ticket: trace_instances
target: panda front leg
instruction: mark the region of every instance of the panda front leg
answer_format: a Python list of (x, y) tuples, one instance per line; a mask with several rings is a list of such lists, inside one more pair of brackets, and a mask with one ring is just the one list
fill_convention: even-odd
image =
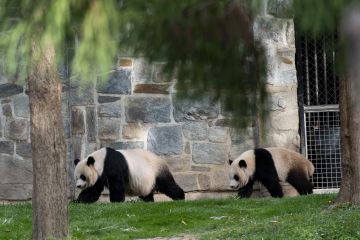
[(148, 194), (150, 195), (144, 196), (139, 196), (139, 198), (146, 202), (154, 202), (154, 194), (152, 193)]
[(98, 179), (94, 186), (87, 188), (82, 191), (81, 192), (78, 197), (76, 201), (75, 199), (75, 202), (84, 203), (91, 203), (96, 202), (99, 198), (104, 188), (104, 185), (100, 179)]
[(243, 198), (249, 198), (251, 195), (253, 191), (253, 186), (254, 182), (251, 178), (248, 183), (243, 187), (238, 190), (238, 197)]
[(110, 198), (110, 202), (124, 202), (125, 200), (125, 184), (124, 179), (118, 176), (113, 176), (115, 177), (109, 177), (107, 178), (107, 182), (109, 190)]

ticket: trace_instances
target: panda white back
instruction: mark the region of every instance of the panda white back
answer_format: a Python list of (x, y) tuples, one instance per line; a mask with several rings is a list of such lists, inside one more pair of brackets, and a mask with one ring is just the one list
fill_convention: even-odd
[(267, 150), (271, 153), (274, 164), (278, 175), (280, 180), (285, 182), (290, 170), (293, 169), (307, 169), (308, 175), (308, 177), (313, 175), (314, 171), (314, 167), (312, 163), (302, 155), (299, 153), (284, 148), (278, 147), (270, 147), (268, 148), (264, 148)]
[(141, 149), (131, 149), (127, 150), (116, 150), (123, 154), (127, 162), (129, 170), (129, 186), (127, 194), (130, 195), (145, 195), (149, 193), (153, 188), (155, 184), (156, 178), (162, 168), (166, 168), (166, 164), (163, 159), (160, 158), (156, 155), (151, 152)]

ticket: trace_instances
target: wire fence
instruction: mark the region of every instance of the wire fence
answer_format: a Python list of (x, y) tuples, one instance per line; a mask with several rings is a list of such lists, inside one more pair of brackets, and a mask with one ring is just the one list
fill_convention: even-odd
[(301, 128), (302, 145), (309, 160), (312, 161), (315, 167), (315, 172), (312, 181), (316, 189), (331, 189), (340, 187), (341, 177), (341, 154), (340, 137), (339, 98), (339, 80), (337, 76), (335, 67), (336, 57), (335, 45), (337, 40), (334, 34), (327, 33), (315, 37), (309, 34), (298, 34), (296, 38), (297, 53), (296, 57), (299, 85), (299, 97), (300, 113), (304, 116), (300, 118)]
[(325, 110), (323, 111), (306, 112), (306, 136), (307, 156), (313, 163), (315, 168), (315, 172), (312, 180), (315, 188), (323, 189), (336, 188), (340, 187), (341, 179), (341, 166), (340, 129), (339, 112), (335, 110)]

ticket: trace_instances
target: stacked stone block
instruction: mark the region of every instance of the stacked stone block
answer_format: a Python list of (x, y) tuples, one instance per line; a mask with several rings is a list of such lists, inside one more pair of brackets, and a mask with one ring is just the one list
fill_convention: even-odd
[(28, 104), (29, 100), (27, 96), (24, 92), (24, 87), (10, 82), (3, 76), (0, 79), (0, 101), (1, 105), (0, 110), (0, 199), (7, 199), (28, 198), (31, 196), (32, 184), (32, 171), (31, 154), (29, 112)]

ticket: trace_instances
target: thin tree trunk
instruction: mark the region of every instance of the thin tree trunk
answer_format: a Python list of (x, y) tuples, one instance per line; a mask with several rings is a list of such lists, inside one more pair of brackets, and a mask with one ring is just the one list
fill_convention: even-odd
[(350, 202), (351, 196), (352, 170), (350, 158), (350, 144), (349, 121), (349, 117), (348, 102), (349, 102), (348, 98), (349, 82), (348, 78), (344, 78), (340, 79), (339, 83), (340, 101), (340, 112), (341, 134), (341, 160), (342, 178), (340, 190), (335, 202), (340, 203), (346, 202)]
[(68, 234), (68, 214), (66, 154), (66, 149), (61, 111), (61, 93), (62, 87), (56, 69), (54, 55), (54, 49), (51, 45), (45, 48), (41, 48), (38, 44), (34, 43), (32, 50), (34, 59), (28, 82), (29, 86), (29, 91), (31, 118), (31, 137), (33, 168), (33, 194), (32, 198), (33, 218), (33, 239), (48, 239), (49, 237), (62, 238)]
[(342, 23), (342, 32), (344, 40), (346, 57), (348, 68), (349, 79), (348, 92), (348, 124), (350, 136), (349, 139), (350, 145), (349, 149), (350, 153), (349, 169), (348, 174), (350, 174), (349, 178), (351, 183), (350, 190), (350, 203), (360, 203), (360, 93), (360, 38), (360, 5), (353, 5), (344, 13), (344, 17)]

